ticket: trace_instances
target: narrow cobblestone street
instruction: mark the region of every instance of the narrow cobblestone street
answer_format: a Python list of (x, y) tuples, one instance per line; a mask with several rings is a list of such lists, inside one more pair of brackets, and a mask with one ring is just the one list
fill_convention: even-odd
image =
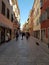
[(18, 41), (15, 40), (15, 39), (9, 42), (4, 44), (1, 46), (0, 47), (0, 65), (49, 65), (49, 52), (48, 54), (45, 50), (44, 52), (45, 49), (43, 49), (42, 45), (37, 46), (35, 42), (36, 42), (34, 38), (30, 37), (27, 41), (25, 37), (23, 38), (25, 39), (21, 40), (21, 36), (20, 36)]
[(0, 65), (49, 65), (49, 0), (0, 0)]

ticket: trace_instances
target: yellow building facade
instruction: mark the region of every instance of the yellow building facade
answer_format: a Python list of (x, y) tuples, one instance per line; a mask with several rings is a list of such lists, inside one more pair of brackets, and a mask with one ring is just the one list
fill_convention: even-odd
[(40, 31), (41, 28), (40, 23), (40, 17), (41, 13), (40, 6), (40, 0), (34, 0), (33, 11), (34, 11), (33, 14), (33, 27), (34, 35), (36, 38), (40, 38), (40, 34), (41, 36)]

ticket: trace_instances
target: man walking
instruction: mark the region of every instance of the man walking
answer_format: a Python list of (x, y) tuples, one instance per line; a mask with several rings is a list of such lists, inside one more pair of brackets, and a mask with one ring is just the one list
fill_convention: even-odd
[(18, 36), (19, 36), (18, 32), (16, 32), (16, 40), (18, 40)]
[(22, 39), (20, 40), (23, 40), (23, 36), (25, 36), (25, 34), (26, 33), (22, 32)]

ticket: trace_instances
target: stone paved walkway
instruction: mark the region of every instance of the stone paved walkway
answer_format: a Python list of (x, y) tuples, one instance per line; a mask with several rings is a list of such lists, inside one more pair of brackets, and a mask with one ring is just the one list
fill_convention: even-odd
[(2, 45), (1, 47), (0, 45), (0, 65), (49, 65), (49, 54), (43, 50), (43, 46), (39, 45), (38, 47), (36, 44), (36, 40), (32, 38), (28, 38), (30, 39), (26, 40), (25, 36), (23, 40), (22, 41), (20, 36), (18, 41), (14, 40), (11, 41)]

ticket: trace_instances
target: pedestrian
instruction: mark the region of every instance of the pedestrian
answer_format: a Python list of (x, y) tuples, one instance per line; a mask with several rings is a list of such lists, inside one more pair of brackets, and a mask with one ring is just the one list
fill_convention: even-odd
[(30, 36), (29, 32), (26, 32), (26, 37), (27, 41)]
[(16, 32), (16, 42), (18, 39), (19, 35), (17, 31)]
[(8, 39), (9, 42), (11, 38), (10, 37), (10, 33), (7, 33)]
[(22, 32), (22, 39), (23, 41), (23, 37), (25, 34), (26, 33)]
[(5, 38), (5, 42), (8, 42), (8, 35), (6, 34)]
[(48, 49), (49, 47), (49, 42), (48, 44)]

